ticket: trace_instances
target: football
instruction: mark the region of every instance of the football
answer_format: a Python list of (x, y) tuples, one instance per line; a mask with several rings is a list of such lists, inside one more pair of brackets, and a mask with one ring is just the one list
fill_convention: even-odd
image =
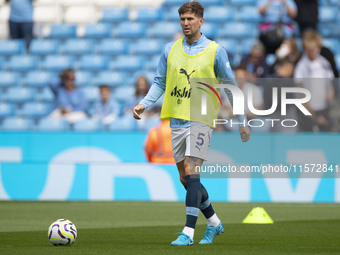
[(70, 221), (66, 219), (58, 219), (49, 226), (48, 233), (48, 237), (51, 243), (52, 244), (56, 246), (59, 245), (72, 245), (75, 241), (77, 237), (77, 233), (76, 226)]

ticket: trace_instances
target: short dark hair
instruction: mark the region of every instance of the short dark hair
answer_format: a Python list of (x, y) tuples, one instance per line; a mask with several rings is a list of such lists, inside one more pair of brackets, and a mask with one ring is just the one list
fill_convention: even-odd
[(105, 89), (111, 90), (110, 86), (106, 85), (107, 84), (103, 84), (99, 86), (99, 88), (100, 90)]
[(236, 66), (233, 68), (235, 72), (236, 71), (238, 70), (247, 72), (247, 70), (245, 66), (243, 65), (237, 65), (239, 66)]
[(63, 80), (67, 79), (70, 73), (73, 73), (74, 75), (75, 71), (75, 70), (71, 68), (69, 68), (62, 70), (62, 71), (59, 75), (59, 77)]
[(280, 59), (274, 64), (275, 71), (280, 68), (288, 64), (290, 64), (294, 66), (296, 64), (287, 57), (286, 58)]
[(204, 13), (204, 7), (197, 1), (191, 1), (183, 4), (178, 10), (179, 15), (181, 15), (187, 12), (191, 12), (194, 13), (195, 16), (199, 18), (202, 18)]

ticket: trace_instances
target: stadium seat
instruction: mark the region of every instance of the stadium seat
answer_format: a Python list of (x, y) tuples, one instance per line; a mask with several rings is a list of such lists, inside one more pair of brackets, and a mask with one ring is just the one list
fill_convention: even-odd
[(3, 88), (10, 87), (15, 87), (19, 85), (20, 81), (18, 74), (14, 72), (7, 72), (1, 71), (0, 74), (1, 79), (0, 80), (0, 87), (5, 87)]
[(141, 39), (131, 44), (130, 45), (130, 54), (145, 55), (161, 54), (164, 46), (165, 44), (162, 40), (150, 39)]
[(40, 71), (30, 71), (27, 75), (22, 81), (23, 84), (28, 87), (43, 87), (48, 86), (52, 78), (52, 74), (50, 72)]
[(93, 49), (93, 43), (91, 40), (83, 39), (68, 39), (61, 47), (61, 51), (62, 53), (67, 55), (71, 54), (72, 55), (91, 54)]
[(327, 47), (332, 51), (334, 55), (336, 55), (340, 53), (339, 44), (339, 43), (338, 39), (332, 38), (325, 38), (322, 40), (322, 44)]
[(99, 15), (95, 7), (94, 7), (90, 5), (88, 6), (76, 6), (68, 7), (65, 12), (64, 15), (64, 21), (67, 23), (77, 24), (82, 23), (93, 23), (98, 22)]
[(0, 70), (2, 70), (3, 69), (5, 64), (5, 60), (3, 56), (0, 56)]
[(332, 22), (336, 22), (338, 17), (338, 12), (337, 8), (325, 6), (319, 8), (319, 19), (320, 23)]
[(15, 112), (15, 107), (16, 109), (15, 105), (7, 103), (0, 102), (0, 117), (1, 119), (7, 117), (14, 116)]
[(258, 11), (258, 8), (255, 6), (245, 6), (241, 8), (236, 12), (235, 17), (236, 20), (242, 22), (260, 22), (261, 18), (261, 16)]
[(158, 54), (153, 56), (152, 55), (151, 59), (150, 59), (146, 62), (145, 67), (148, 71), (153, 71), (154, 73), (157, 69), (160, 59), (160, 55)]
[(187, 1), (182, 0), (165, 0), (163, 4), (163, 6), (170, 7), (174, 6), (178, 8), (177, 9), (184, 3)]
[(137, 130), (137, 123), (135, 119), (131, 116), (124, 116), (122, 117), (117, 119), (110, 124), (109, 129), (111, 131), (133, 131)]
[(159, 22), (148, 28), (148, 35), (149, 37), (162, 38), (170, 39), (178, 32), (182, 32), (181, 26), (180, 26), (179, 22), (172, 23), (166, 22)]
[(30, 51), (29, 49), (30, 54), (35, 55), (39, 55), (58, 54), (59, 52), (59, 42), (54, 40), (44, 39), (33, 39), (30, 45)]
[(75, 75), (76, 77), (75, 84), (80, 87), (92, 86), (93, 85), (92, 78), (93, 80), (93, 76), (91, 72), (85, 71), (77, 71)]
[(105, 8), (104, 10), (103, 8), (101, 22), (113, 23), (117, 22), (121, 22), (128, 21), (129, 19), (129, 13), (127, 8)]
[(96, 52), (100, 54), (107, 55), (127, 54), (128, 52), (128, 42), (124, 41), (126, 40), (122, 40), (107, 38), (109, 39), (103, 39), (96, 47)]
[(115, 88), (113, 95), (114, 99), (121, 103), (121, 104), (125, 104), (128, 101), (134, 96), (135, 90), (135, 86), (123, 86)]
[(40, 68), (44, 70), (59, 72), (63, 70), (64, 69), (73, 67), (73, 58), (69, 57), (71, 56), (53, 55), (48, 55), (44, 61), (41, 64)]
[(118, 56), (118, 58), (114, 61), (110, 63), (110, 69), (114, 69), (116, 71), (139, 71), (143, 69), (144, 65), (144, 58), (139, 56)]
[(17, 55), (25, 53), (25, 42), (22, 40), (0, 40), (0, 55), (7, 56)]
[(63, 24), (55, 24), (51, 26), (51, 30), (49, 36), (49, 38), (61, 39), (76, 38), (77, 36), (77, 28), (75, 25)]
[(99, 71), (104, 70), (108, 68), (108, 60), (106, 56), (94, 55), (85, 55), (81, 57), (78, 63), (78, 68), (83, 69), (81, 70), (95, 71)]
[(8, 69), (12, 71), (27, 71), (31, 70), (36, 69), (37, 65), (37, 59), (35, 56), (25, 55), (18, 55), (11, 57), (9, 61), (8, 60), (7, 69)]
[(240, 44), (240, 53), (244, 55), (245, 55), (249, 54), (250, 50), (253, 46), (255, 44), (258, 42), (257, 38), (253, 37), (255, 38), (251, 38), (243, 39)]
[(94, 131), (98, 131), (102, 129), (101, 121), (97, 119), (93, 119), (87, 118), (89, 119), (82, 120), (78, 122), (74, 123), (73, 128), (74, 131), (87, 132)]
[(33, 129), (33, 120), (31, 119), (26, 119), (18, 117), (7, 117), (9, 118), (5, 118), (0, 128), (5, 131), (28, 131)]
[[(207, 7), (204, 14), (205, 19), (210, 22), (218, 22), (222, 23), (233, 20), (234, 18), (234, 14), (235, 12), (233, 8), (225, 6), (209, 6), (211, 7)], [(203, 24), (202, 28), (204, 26)]]
[(225, 24), (219, 29), (218, 33), (218, 37), (223, 38), (241, 38), (239, 39), (253, 37), (257, 36), (258, 30), (255, 24), (243, 23), (234, 22), (230, 22)]
[(123, 86), (126, 85), (127, 81), (127, 79), (126, 75), (122, 72), (103, 71), (102, 70), (94, 79), (94, 85), (98, 86), (101, 85), (107, 85), (111, 87)]
[(39, 131), (47, 131), (51, 132), (62, 131), (66, 131), (70, 129), (70, 124), (66, 121), (62, 119), (55, 119), (44, 118), (40, 119), (36, 127), (36, 130)]
[(32, 89), (27, 88), (23, 87), (10, 87), (4, 96), (4, 98), (6, 102), (17, 103), (22, 103), (26, 102), (31, 101), (34, 99), (34, 92), (36, 92)]
[(121, 22), (114, 30), (114, 35), (119, 38), (140, 38), (145, 36), (146, 34), (146, 25), (144, 24), (132, 22)]
[(91, 103), (96, 102), (100, 99), (99, 88), (95, 87), (86, 87), (82, 88), (83, 91), (86, 99), (88, 103)]
[(246, 5), (250, 6), (248, 5), (256, 6), (257, 4), (257, 0), (229, 0), (230, 4), (236, 6), (248, 6)]
[(61, 22), (62, 16), (62, 12), (60, 7), (54, 3), (53, 5), (39, 6), (35, 6), (33, 10), (33, 19), (35, 23), (50, 24), (57, 23)]
[(180, 19), (178, 11), (178, 7), (176, 6), (172, 6), (174, 7), (171, 7), (166, 11), (164, 15), (164, 19), (168, 21), (177, 21), (177, 23)]
[(222, 40), (217, 40), (217, 43), (221, 45), (226, 51), (228, 55), (234, 55), (239, 52), (240, 48), (240, 46), (237, 40), (235, 39), (226, 39)]
[(51, 104), (32, 102), (28, 102), (30, 103), (25, 103), (21, 109), (17, 112), (17, 115), (23, 117), (36, 118), (40, 118), (48, 115), (52, 110), (52, 106)]
[(158, 9), (150, 7), (140, 7), (142, 8), (138, 8), (137, 13), (136, 21), (141, 22), (154, 22), (163, 20), (163, 12), (164, 12), (162, 8), (158, 8)]
[(36, 101), (41, 102), (49, 103), (53, 103), (55, 101), (55, 97), (52, 92), (50, 88), (46, 87), (43, 90), (36, 94)]
[(340, 27), (339, 23), (321, 23), (318, 28), (319, 32), (320, 32), (321, 36), (326, 37), (335, 37), (340, 38)]
[(90, 24), (86, 25), (85, 29), (84, 38), (96, 38), (94, 39), (101, 38), (107, 38), (111, 37), (112, 26), (110, 24), (104, 23), (97, 23), (95, 24)]
[(215, 40), (217, 36), (217, 32), (219, 25), (220, 24), (212, 23), (204, 22), (204, 23), (201, 28), (202, 33), (208, 38)]

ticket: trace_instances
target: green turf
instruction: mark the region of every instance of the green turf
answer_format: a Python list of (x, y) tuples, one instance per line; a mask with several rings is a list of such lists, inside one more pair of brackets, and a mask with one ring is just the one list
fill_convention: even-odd
[[(203, 215), (200, 215), (194, 238), (195, 245), (190, 247), (171, 247), (170, 242), (177, 238), (175, 233), (181, 231), (185, 220), (185, 212), (184, 203), (158, 202), (14, 202), (0, 202), (0, 255), (23, 254), (42, 255), (65, 254), (177, 254), (262, 254), (340, 254), (340, 204), (280, 204), (270, 203), (266, 204), (238, 203), (215, 203), (214, 207), (225, 226), (225, 233), (217, 237), (213, 245), (202, 246), (197, 244), (203, 236), (202, 232), (205, 222)], [(57, 218), (67, 218), (74, 222), (78, 230), (78, 238), (73, 246), (65, 247), (55, 247), (50, 244), (47, 237), (47, 228)], [(254, 206), (263, 206), (276, 223), (269, 225), (258, 225), (240, 224), (243, 219)]]

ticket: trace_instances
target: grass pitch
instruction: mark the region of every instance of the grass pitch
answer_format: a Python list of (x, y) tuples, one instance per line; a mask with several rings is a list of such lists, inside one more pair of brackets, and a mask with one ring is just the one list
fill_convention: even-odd
[[(213, 245), (197, 245), (203, 235), (202, 231), (205, 223), (204, 215), (200, 214), (194, 237), (195, 246), (185, 247), (171, 247), (169, 243), (177, 238), (176, 232), (182, 231), (185, 221), (185, 210), (184, 203), (160, 202), (26, 202), (13, 201), (9, 202), (0, 202), (0, 255), (23, 254), (42, 255), (65, 254), (102, 254), (207, 254), (262, 254), (340, 254), (340, 204), (308, 204), (214, 203), (213, 205), (225, 228), (225, 233), (217, 237)], [(67, 247), (55, 247), (50, 244), (47, 235), (48, 226), (57, 218), (66, 218), (70, 220), (76, 225), (78, 232), (78, 237), (74, 245)], [(263, 206), (275, 222), (271, 225), (250, 225), (241, 223), (244, 218), (254, 206)]]

